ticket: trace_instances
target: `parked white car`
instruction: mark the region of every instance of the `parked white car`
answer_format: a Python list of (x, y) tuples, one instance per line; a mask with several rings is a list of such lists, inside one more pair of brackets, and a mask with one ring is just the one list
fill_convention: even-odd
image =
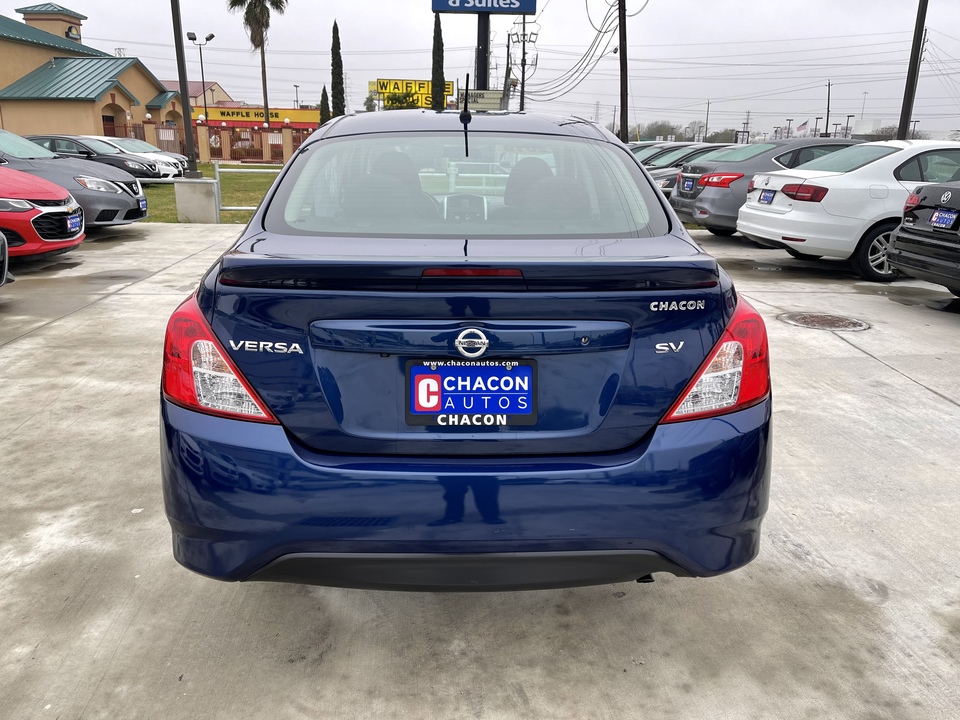
[(124, 138), (118, 138), (107, 136), (91, 136), (84, 136), (85, 137), (102, 141), (112, 146), (125, 153), (135, 154), (148, 159), (156, 164), (162, 178), (171, 178), (176, 177), (182, 174), (182, 169), (180, 165), (174, 157), (158, 152), (144, 151), (140, 149), (133, 150), (134, 145), (127, 145)]
[(794, 257), (809, 259), (824, 257), (849, 258), (857, 271), (867, 280), (887, 283), (898, 276), (886, 258), (892, 232), (899, 225), (906, 199), (919, 185), (960, 180), (960, 142), (915, 140), (865, 143), (842, 149), (792, 169), (755, 175), (748, 189), (747, 201), (739, 211), (737, 228), (742, 235), (761, 244), (784, 249)]

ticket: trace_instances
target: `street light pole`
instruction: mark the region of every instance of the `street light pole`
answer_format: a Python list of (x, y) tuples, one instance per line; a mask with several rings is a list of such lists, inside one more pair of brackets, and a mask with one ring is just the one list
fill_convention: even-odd
[(833, 137), (835, 138), (838, 136), (839, 128), (842, 125), (839, 123), (834, 123), (834, 128)]
[(813, 134), (814, 137), (819, 137), (819, 120), (823, 119), (823, 117), (818, 115), (815, 119), (815, 126)]
[(209, 120), (209, 114), (207, 106), (207, 92), (205, 80), (203, 57), (203, 47), (211, 41), (216, 36), (212, 33), (207, 35), (204, 42), (198, 42), (196, 33), (188, 32), (187, 37), (193, 44), (199, 48), (199, 52), (201, 72), (201, 88), (203, 96), (204, 114), (205, 118)]
[(188, 160), (188, 167), (184, 177), (198, 178), (203, 176), (197, 169), (196, 156), (196, 146), (194, 141), (192, 125), (192, 113), (190, 102), (182, 28), (182, 24), (179, 0), (171, 0), (171, 8), (180, 93), (181, 106), (183, 110), (185, 150)]
[(864, 115), (866, 98), (869, 92), (865, 91), (861, 94), (863, 94), (863, 100), (860, 118), (862, 120)]
[(786, 138), (789, 139), (791, 135), (791, 126), (793, 121), (792, 117), (785, 120), (788, 122), (786, 134)]
[(299, 87), (301, 87), (297, 84), (294, 84), (295, 92), (295, 108), (299, 110)]
[(844, 133), (844, 137), (846, 138), (850, 137), (850, 119), (857, 116), (854, 114), (848, 114), (846, 117), (846, 125)]
[(922, 50), (925, 36), (924, 27), (927, 10), (928, 0), (919, 0), (918, 9), (907, 75), (897, 136), (897, 140), (905, 140), (907, 136), (907, 124), (911, 121), (919, 74)]

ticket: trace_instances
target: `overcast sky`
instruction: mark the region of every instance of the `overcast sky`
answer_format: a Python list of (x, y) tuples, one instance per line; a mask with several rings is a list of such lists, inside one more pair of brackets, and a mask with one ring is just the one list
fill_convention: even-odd
[[(795, 126), (826, 114), (827, 80), (833, 80), (831, 121), (844, 123), (849, 113), (889, 124), (897, 123), (918, 0), (686, 0), (627, 0), (628, 30), (631, 123), (665, 119), (684, 124), (704, 117), (707, 98), (711, 100), (710, 128), (742, 127), (749, 110), (753, 130), (768, 131), (792, 118)], [(267, 56), (271, 105), (293, 108), (296, 83), (303, 103), (318, 103), (322, 86), (330, 84), (331, 27), (335, 18), (339, 23), (350, 108), (361, 109), (368, 81), (380, 78), (430, 79), (433, 18), (430, 0), (290, 0), (286, 14), (274, 15)], [(611, 52), (618, 42), (615, 31), (600, 38), (599, 49), (607, 51), (583, 82), (558, 98), (580, 75), (558, 86), (557, 79), (568, 75), (597, 36), (609, 6), (605, 0), (538, 0), (538, 17), (527, 29), (540, 31), (536, 45), (528, 47), (528, 59), (538, 66), (528, 73), (528, 108), (595, 117), (609, 123), (618, 104), (618, 56)], [(60, 4), (89, 17), (83, 26), (84, 42), (107, 52), (123, 47), (128, 56), (137, 55), (161, 79), (176, 78), (170, 4), (164, 0), (125, 2), (101, 0), (66, 0)], [(947, 131), (960, 128), (960, 0), (929, 0), (928, 41), (914, 116), (922, 130)], [(226, 0), (181, 0), (184, 31), (217, 35), (204, 51), (206, 78), (220, 83), (235, 99), (260, 102), (259, 57), (251, 53), (240, 15), (228, 13)], [(476, 16), (443, 14), (446, 79), (462, 82), (467, 71), (473, 73)], [(516, 16), (493, 16), (492, 76), (502, 83), (506, 66), (506, 40)], [(188, 44), (189, 78), (200, 80), (197, 50)], [(13, 10), (29, 0), (0, 0), (0, 14), (19, 19)]]

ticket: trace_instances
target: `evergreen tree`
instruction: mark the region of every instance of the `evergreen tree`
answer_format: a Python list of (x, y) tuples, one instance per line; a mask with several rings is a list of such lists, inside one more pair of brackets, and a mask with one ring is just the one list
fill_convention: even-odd
[(331, 53), (332, 57), (332, 116), (337, 117), (345, 114), (345, 104), (344, 85), (343, 66), (341, 54), (341, 46), (338, 26), (336, 20), (333, 25), (333, 36)]
[(436, 111), (444, 110), (446, 106), (445, 83), (443, 61), (443, 43), (440, 17), (440, 13), (435, 13), (433, 44), (432, 73), (432, 91), (431, 108)]
[(320, 108), (320, 124), (322, 125), (331, 119), (331, 114), (328, 93), (325, 84), (322, 89)]

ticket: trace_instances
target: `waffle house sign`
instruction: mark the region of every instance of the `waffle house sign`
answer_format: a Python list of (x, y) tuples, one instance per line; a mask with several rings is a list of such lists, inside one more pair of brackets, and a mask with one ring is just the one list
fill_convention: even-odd
[[(425, 80), (385, 79), (379, 79), (368, 82), (368, 91), (377, 94), (382, 101), (389, 95), (410, 93), (414, 95), (420, 107), (428, 109), (431, 107), (432, 91), (432, 82)], [(446, 98), (454, 94), (453, 82), (445, 82), (444, 94)]]

